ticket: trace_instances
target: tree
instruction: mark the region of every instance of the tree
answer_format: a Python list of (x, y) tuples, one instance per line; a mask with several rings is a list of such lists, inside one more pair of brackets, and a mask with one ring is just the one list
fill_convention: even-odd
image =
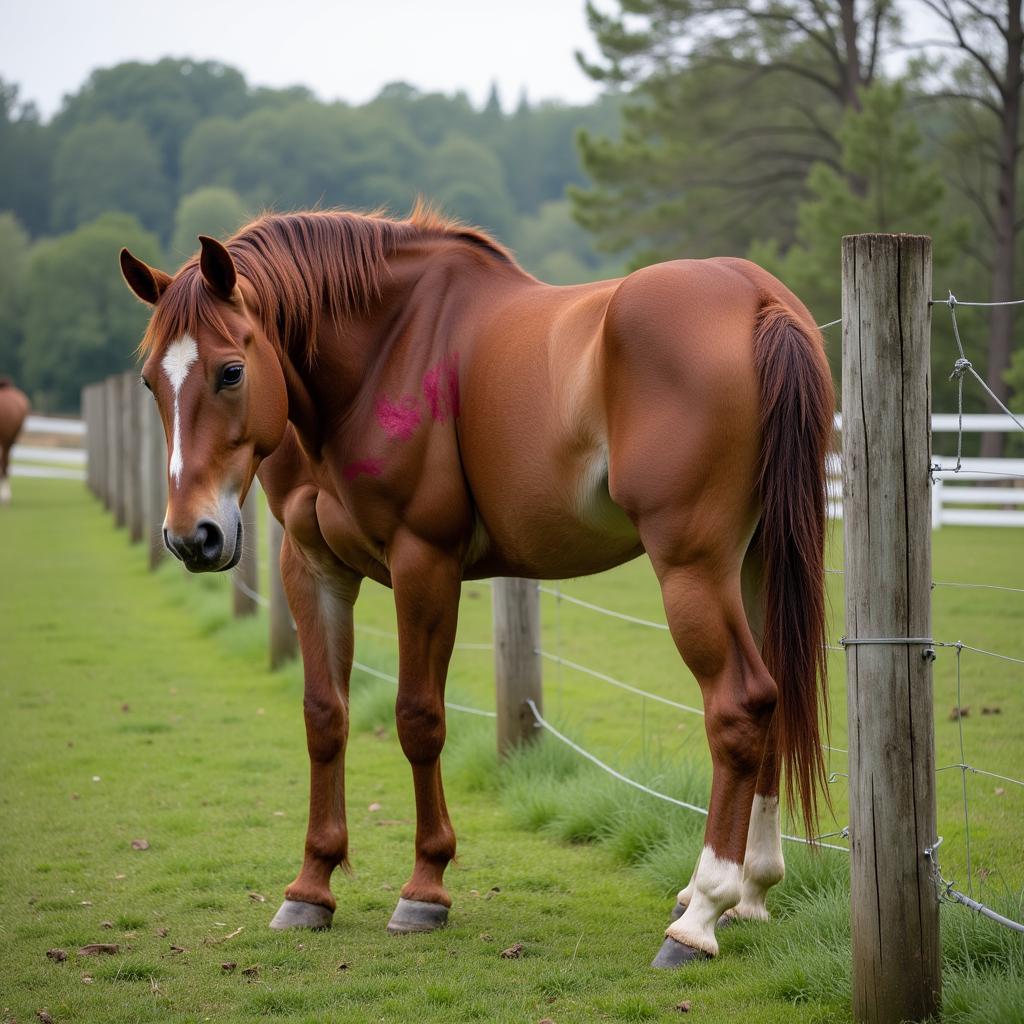
[(20, 372), (20, 352), (23, 329), (24, 307), (24, 290), (30, 244), (28, 236), (12, 213), (1, 213), (0, 218), (0, 376), (6, 375), (18, 379)]
[[(943, 226), (944, 188), (938, 168), (921, 155), (922, 135), (907, 111), (904, 87), (898, 83), (877, 82), (861, 93), (860, 109), (848, 109), (838, 132), (844, 174), (824, 162), (812, 167), (807, 183), (808, 197), (798, 208), (796, 242), (781, 255), (776, 242), (761, 242), (752, 246), (750, 257), (775, 273), (806, 302), (820, 323), (839, 316), (841, 294), (839, 239), (842, 235), (872, 232), (903, 232), (932, 235), (935, 239), (935, 263), (938, 270), (949, 264), (952, 253), (959, 245), (962, 228)], [(939, 372), (936, 381), (948, 376), (948, 353), (939, 344), (933, 347)], [(826, 333), (834, 370), (839, 369), (838, 333)], [(850, 179), (856, 179), (862, 186), (855, 190)]]
[(573, 284), (615, 276), (621, 273), (621, 262), (603, 257), (595, 251), (591, 236), (573, 220), (569, 201), (563, 199), (544, 202), (535, 215), (522, 214), (516, 218), (513, 242), (517, 257), (528, 270), (542, 280), (554, 284)]
[(96, 121), (79, 125), (67, 134), (58, 147), (53, 166), (53, 228), (58, 231), (71, 230), (111, 210), (118, 210), (133, 214), (150, 230), (166, 233), (173, 201), (170, 188), (162, 169), (159, 155), (142, 125), (133, 121), (119, 122), (103, 117)]
[(148, 263), (159, 265), (163, 260), (156, 237), (143, 229), (135, 217), (122, 213), (108, 213), (64, 236), (38, 243), (30, 259), (26, 278), (24, 336), (21, 355), (23, 378), (37, 408), (69, 412), (77, 409), (82, 385), (130, 367), (149, 311), (128, 292), (117, 270), (117, 253), (125, 245)]
[(437, 201), (445, 211), (455, 215), (468, 223), (484, 227), (504, 239), (510, 238), (514, 219), (513, 205), (506, 184), (501, 162), (492, 150), (480, 143), (463, 136), (449, 136), (429, 154), (425, 169), (423, 187), (428, 197)]
[(197, 250), (197, 235), (203, 234), (222, 239), (232, 234), (247, 218), (247, 212), (242, 201), (233, 190), (222, 187), (211, 186), (201, 188), (184, 197), (179, 204), (175, 216), (175, 223), (170, 250), (171, 261), (183, 260)]
[(577, 216), (611, 250), (635, 248), (637, 264), (679, 254), (681, 243), (705, 245), (724, 240), (734, 251), (748, 224), (787, 240), (794, 228), (793, 210), (802, 197), (808, 170), (815, 163), (829, 161), (841, 172), (836, 127), (845, 109), (859, 109), (861, 94), (877, 77), (883, 44), (897, 31), (893, 0), (639, 0), (620, 0), (621, 13), (603, 13), (589, 3), (588, 17), (604, 59), (600, 64), (579, 60), (589, 75), (613, 88), (630, 90), (622, 114), (622, 138), (617, 142), (583, 133), (581, 140), (583, 163), (597, 187), (572, 193)]
[(17, 86), (0, 79), (0, 207), (12, 211), (23, 225), (33, 234), (38, 234), (49, 227), (51, 144), (50, 136), (40, 121), (35, 105), (19, 102)]
[[(921, 45), (951, 49), (962, 59), (946, 71), (937, 96), (954, 105), (961, 129), (953, 141), (956, 171), (952, 183), (969, 199), (979, 215), (984, 244), (977, 252), (989, 275), (989, 301), (1002, 304), (1017, 297), (1017, 251), (1024, 225), (1020, 212), (1019, 186), (1022, 140), (1022, 100), (1024, 92), (1024, 29), (1022, 25), (1021, 0), (920, 0), (944, 25), (949, 36)], [(990, 311), (985, 378), (990, 388), (1006, 404), (1010, 387), (1006, 372), (1010, 364), (1016, 307), (996, 306)], [(984, 457), (998, 457), (1004, 448), (1004, 434), (992, 433), (983, 435), (981, 452)]]
[(77, 94), (67, 98), (53, 125), (63, 136), (75, 128), (107, 118), (117, 121), (140, 121), (157, 150), (163, 174), (170, 182), (177, 183), (179, 155), (184, 141), (197, 121), (216, 115), (239, 118), (253, 107), (245, 79), (240, 72), (219, 62), (165, 58), (153, 64), (128, 62), (95, 71)]

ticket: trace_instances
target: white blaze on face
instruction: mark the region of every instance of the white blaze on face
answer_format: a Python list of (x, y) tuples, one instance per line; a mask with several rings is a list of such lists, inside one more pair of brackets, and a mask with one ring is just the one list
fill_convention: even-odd
[(197, 345), (194, 339), (186, 335), (168, 346), (161, 362), (161, 366), (172, 387), (174, 397), (172, 451), (169, 463), (169, 474), (179, 486), (183, 465), (181, 446), (180, 415), (179, 397), (182, 387), (191, 367), (196, 361), (198, 356)]

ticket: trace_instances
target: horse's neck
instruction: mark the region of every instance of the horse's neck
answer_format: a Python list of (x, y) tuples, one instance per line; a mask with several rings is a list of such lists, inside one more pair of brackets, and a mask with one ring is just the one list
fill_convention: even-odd
[(462, 334), (481, 314), (481, 283), (492, 274), (532, 281), (519, 267), (498, 263), (492, 268), (461, 246), (425, 240), (408, 245), (392, 256), (379, 296), (362, 312), (352, 316), (339, 326), (324, 314), (318, 322), (314, 355), (300, 344), (282, 354), (289, 399), (289, 416), (306, 448), (313, 453), (321, 449), (324, 424), (343, 411), (357, 398), (373, 367), (405, 330), (415, 329), (423, 333), (417, 344), (437, 347)]

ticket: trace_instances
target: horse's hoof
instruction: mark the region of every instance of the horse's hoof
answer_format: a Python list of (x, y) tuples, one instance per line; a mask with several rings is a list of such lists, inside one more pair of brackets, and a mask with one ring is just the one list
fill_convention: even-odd
[(666, 937), (657, 955), (652, 962), (651, 966), (655, 968), (666, 969), (676, 968), (685, 964), (701, 960), (710, 959), (709, 953), (680, 942), (670, 937)]
[(391, 934), (403, 934), (432, 931), (445, 926), (448, 916), (448, 907), (438, 903), (400, 898), (396, 908), (387, 926), (387, 931)]
[[(676, 921), (682, 916), (686, 909), (686, 905), (677, 902), (670, 915), (670, 924)], [(724, 914), (718, 918), (716, 925), (716, 929), (727, 927), (736, 919), (732, 915)]]
[(300, 928), (316, 930), (323, 930), (331, 928), (333, 916), (333, 912), (326, 906), (288, 899), (286, 898), (270, 923), (269, 928), (276, 930), (284, 930)]

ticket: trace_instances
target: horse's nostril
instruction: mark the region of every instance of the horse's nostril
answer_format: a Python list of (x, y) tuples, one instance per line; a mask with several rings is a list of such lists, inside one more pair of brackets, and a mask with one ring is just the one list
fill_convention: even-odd
[(209, 563), (219, 560), (223, 552), (224, 544), (224, 536), (219, 526), (211, 520), (203, 520), (197, 526), (195, 537), (195, 544), (203, 560)]

